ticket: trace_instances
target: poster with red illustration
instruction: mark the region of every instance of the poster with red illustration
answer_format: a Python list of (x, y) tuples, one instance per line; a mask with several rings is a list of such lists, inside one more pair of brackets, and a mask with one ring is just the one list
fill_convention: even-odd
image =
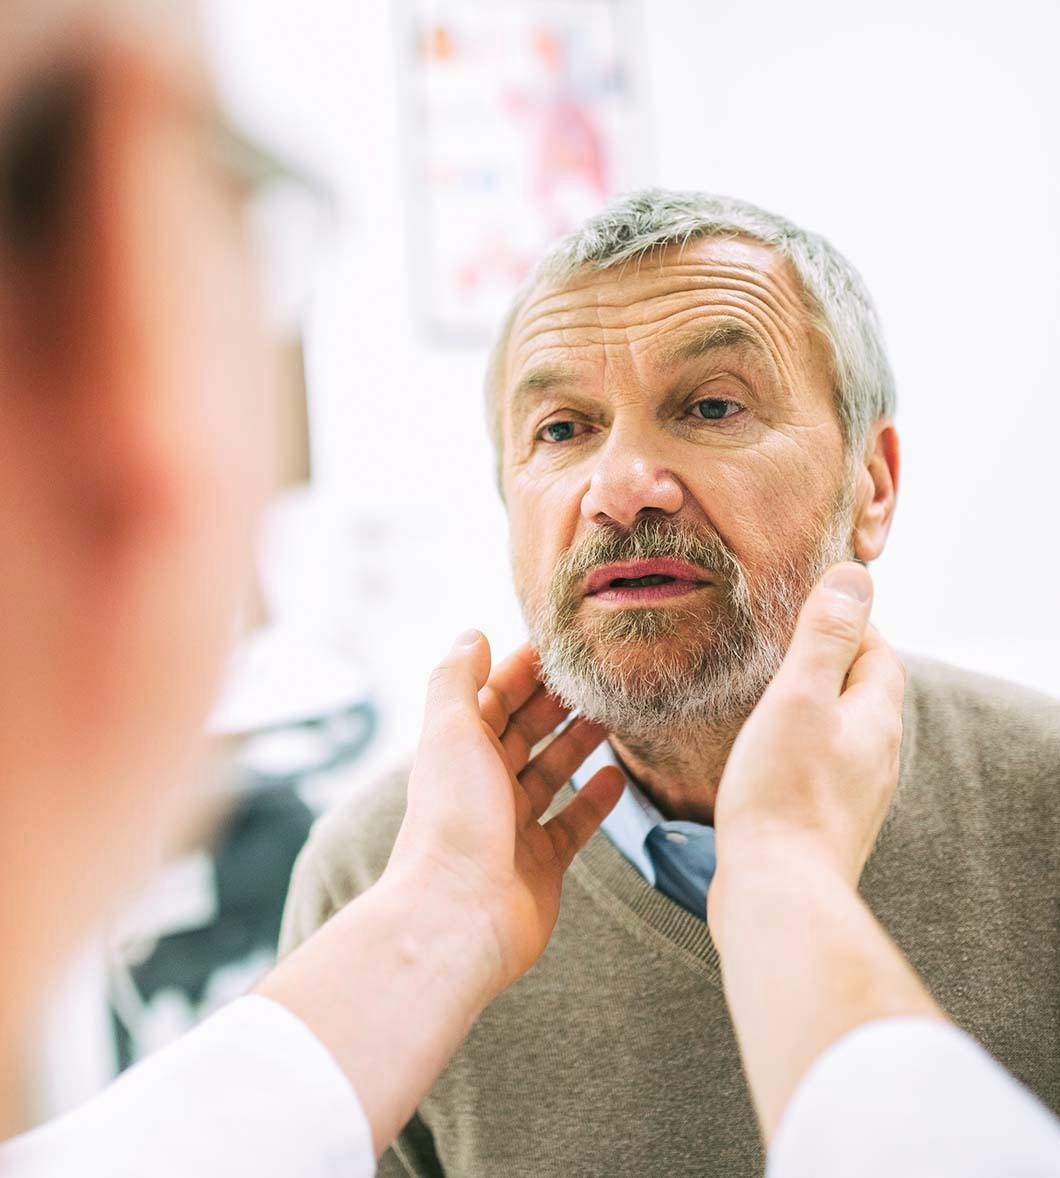
[(414, 198), (425, 270), (416, 282), (429, 325), (446, 336), (478, 340), (490, 337), (511, 298), (549, 242), (566, 233), (615, 193), (635, 184), (637, 121), (625, 43), (626, 12), (624, 0), (414, 0)]

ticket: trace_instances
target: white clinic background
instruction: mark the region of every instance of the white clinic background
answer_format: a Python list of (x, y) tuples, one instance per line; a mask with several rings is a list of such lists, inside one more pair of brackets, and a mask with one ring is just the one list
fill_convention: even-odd
[[(898, 383), (903, 465), (899, 509), (889, 548), (876, 567), (876, 622), (897, 646), (1060, 692), (1060, 610), (1057, 505), (1060, 429), (1060, 8), (1053, 0), (892, 0), (887, 5), (828, 0), (713, 3), (702, 0), (633, 0), (628, 4), (635, 85), (643, 113), (642, 183), (738, 194), (824, 233), (860, 267), (880, 307)], [(281, 600), (364, 666), (384, 712), (382, 750), (396, 753), (414, 738), (426, 672), (458, 630), (476, 624), (503, 650), (523, 633), (509, 582), (505, 517), (492, 483), (492, 459), (480, 408), (485, 349), (433, 345), (414, 313), (418, 242), (409, 188), (408, 53), (400, 4), (377, 0), (203, 0), (218, 75), (232, 109), (268, 139), (314, 163), (336, 186), (341, 212), (307, 329), (314, 486), (270, 543)]]

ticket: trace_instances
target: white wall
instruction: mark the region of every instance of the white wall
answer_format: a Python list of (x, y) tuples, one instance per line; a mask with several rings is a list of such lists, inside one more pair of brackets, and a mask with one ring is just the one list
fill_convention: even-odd
[[(1060, 8), (1049, 0), (996, 3), (897, 0), (879, 7), (832, 0), (726, 5), (689, 0), (647, 0), (639, 5), (635, 63), (648, 105), (652, 147), (644, 182), (713, 189), (750, 198), (829, 235), (862, 269), (880, 305), (898, 378), (905, 472), (892, 544), (877, 570), (879, 624), (894, 642), (1031, 682), (1060, 694), (1060, 616), (1055, 454), (1060, 425), (1060, 88), (1054, 58), (1060, 38)], [(430, 348), (412, 317), (412, 252), (405, 175), (398, 7), (382, 1), (205, 0), (225, 74), (252, 116), (271, 136), (320, 161), (348, 203), (351, 218), (337, 238), (309, 341), (317, 488), (329, 509), (297, 572), (308, 601), (367, 661), (392, 712), (391, 742), (402, 744), (414, 725), (425, 671), (458, 629), (477, 623), (506, 648), (521, 632), (507, 576), (504, 519), (491, 487), (491, 458), (480, 420), (482, 351)]]

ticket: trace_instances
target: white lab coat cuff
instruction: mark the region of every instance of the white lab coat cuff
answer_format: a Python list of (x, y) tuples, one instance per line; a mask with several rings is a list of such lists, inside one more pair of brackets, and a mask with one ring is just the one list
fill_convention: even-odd
[(767, 1178), (951, 1178), (1053, 1178), (1060, 1173), (1060, 1124), (972, 1038), (945, 1021), (922, 1018), (890, 1018), (869, 1023), (844, 1036), (821, 1055), (803, 1079), (784, 1114), (773, 1143), (767, 1169)]
[(245, 1174), (260, 1178), (370, 1178), (376, 1168), (370, 1128), (358, 1098), (332, 1056), (301, 1021), (280, 1005), (259, 995), (237, 1000), (189, 1033), (123, 1075), (110, 1088), (78, 1110), (0, 1150), (0, 1170), (5, 1178), (35, 1178), (39, 1175), (78, 1174), (91, 1178), (181, 1178)]

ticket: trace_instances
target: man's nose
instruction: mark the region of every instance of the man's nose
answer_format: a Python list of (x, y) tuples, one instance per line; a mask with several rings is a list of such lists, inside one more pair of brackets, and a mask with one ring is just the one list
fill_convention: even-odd
[(600, 452), (588, 487), (582, 499), (581, 512), (583, 518), (594, 523), (610, 523), (629, 528), (643, 512), (655, 512), (671, 515), (680, 511), (684, 504), (684, 491), (681, 483), (671, 470), (646, 448), (632, 447), (613, 436)]

